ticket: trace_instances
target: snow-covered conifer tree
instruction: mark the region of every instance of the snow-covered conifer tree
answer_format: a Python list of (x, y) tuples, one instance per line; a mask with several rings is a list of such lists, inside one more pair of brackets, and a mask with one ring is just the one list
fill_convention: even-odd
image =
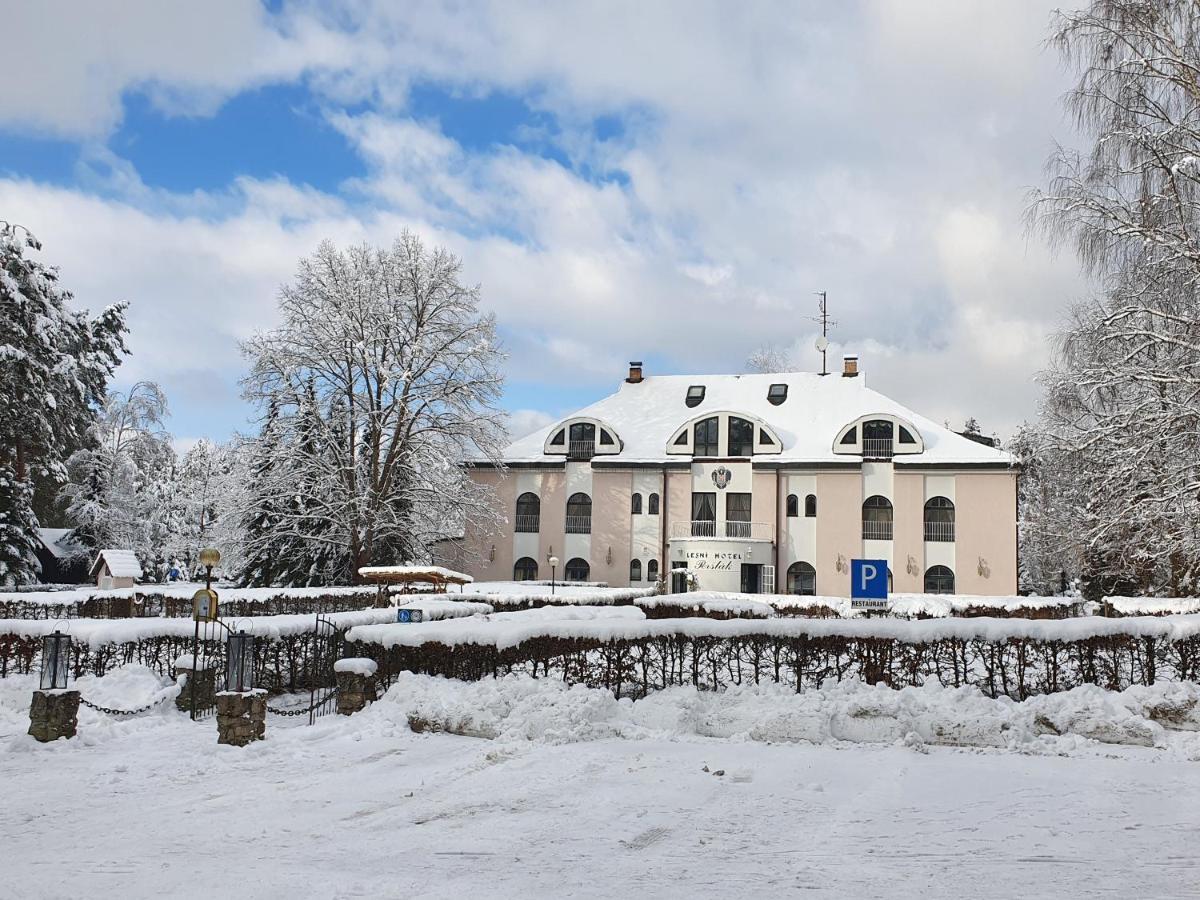
[(0, 541), (0, 582), (27, 582), (36, 575), (36, 559), (29, 555), (38, 522), (32, 508), (34, 483), (59, 483), (65, 478), (64, 449), (87, 445), (95, 408), (103, 399), (107, 383), (125, 350), (124, 304), (108, 307), (95, 320), (67, 306), (72, 296), (60, 286), (57, 271), (29, 257), (29, 251), (41, 250), (38, 241), (25, 229), (0, 220), (0, 477), (6, 484), (0, 492), (0, 519), (10, 538)]

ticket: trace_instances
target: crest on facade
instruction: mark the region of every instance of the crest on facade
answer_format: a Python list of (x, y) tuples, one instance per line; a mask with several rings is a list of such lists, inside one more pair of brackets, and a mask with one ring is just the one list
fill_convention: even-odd
[(714, 484), (718, 489), (725, 489), (732, 479), (732, 472), (724, 466), (720, 466), (713, 471), (711, 476)]

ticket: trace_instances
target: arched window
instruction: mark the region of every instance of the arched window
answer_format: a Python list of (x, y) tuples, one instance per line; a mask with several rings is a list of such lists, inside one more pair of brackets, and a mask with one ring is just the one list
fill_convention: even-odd
[(588, 422), (576, 422), (569, 425), (568, 457), (574, 459), (589, 459), (595, 454), (596, 440), (596, 426)]
[(928, 499), (924, 507), (924, 541), (947, 542), (953, 542), (955, 538), (955, 508), (953, 502), (945, 497), (939, 496)]
[(570, 581), (587, 581), (590, 574), (590, 568), (588, 563), (584, 560), (580, 558), (573, 558), (567, 562), (564, 571), (565, 580)]
[(926, 570), (924, 578), (924, 592), (932, 594), (953, 594), (955, 590), (955, 577), (953, 571), (946, 566), (936, 565)]
[(660, 499), (658, 493), (650, 493), (648, 499), (648, 503), (647, 514), (654, 516), (659, 515)]
[(811, 564), (804, 562), (796, 562), (789, 567), (787, 573), (787, 590), (788, 594), (815, 596), (816, 592), (815, 588), (816, 570)]
[(515, 562), (514, 567), (514, 581), (532, 581), (537, 579), (538, 575), (538, 565), (537, 561), (529, 557), (522, 557)]
[(642, 512), (642, 496), (639, 492), (632, 495), (631, 509), (631, 513), (635, 515), (640, 515)]
[(813, 494), (807, 494), (805, 500), (805, 517), (815, 517), (817, 513), (817, 497)]
[(786, 501), (786, 513), (787, 517), (797, 517), (799, 514), (798, 496), (794, 494), (789, 494)]
[(630, 582), (640, 582), (642, 579), (642, 568), (640, 560), (635, 559), (630, 562)]
[(659, 565), (657, 559), (652, 559), (648, 561), (646, 569), (646, 579), (650, 582), (657, 582), (659, 575)]
[(585, 493), (574, 493), (567, 501), (565, 531), (569, 534), (591, 534), (592, 504), (591, 498)]
[(893, 508), (891, 502), (885, 497), (878, 495), (873, 495), (865, 500), (862, 507), (863, 519), (863, 538), (870, 540), (891, 540), (893, 536)]
[(518, 497), (516, 503), (516, 512), (515, 531), (521, 533), (538, 533), (540, 526), (540, 500), (536, 494), (529, 492), (525, 492)]
[(694, 423), (693, 455), (700, 457), (715, 457), (719, 455), (719, 418), (715, 416)]
[(746, 420), (735, 416), (730, 416), (728, 423), (728, 456), (735, 457), (747, 457), (753, 455), (754, 433), (754, 424)]
[(863, 434), (862, 449), (864, 458), (875, 459), (891, 459), (894, 451), (893, 436), (893, 423), (888, 420), (870, 420), (863, 423)]

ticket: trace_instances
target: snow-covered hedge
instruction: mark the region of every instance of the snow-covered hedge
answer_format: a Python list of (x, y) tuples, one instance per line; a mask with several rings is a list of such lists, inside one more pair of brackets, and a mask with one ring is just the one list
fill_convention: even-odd
[[(203, 584), (142, 585), (131, 588), (104, 590), (92, 587), (34, 592), (16, 592), (0, 593), (0, 618), (43, 619), (75, 618), (188, 617), (192, 615), (192, 596)], [(222, 616), (251, 616), (332, 613), (363, 609), (373, 605), (379, 592), (375, 586), (280, 588), (227, 588), (218, 586)]]
[(1200, 679), (1200, 616), (1050, 619), (991, 618), (889, 619), (715, 619), (703, 618), (646, 619), (637, 608), (584, 608), (549, 609), (403, 626), (382, 624), (351, 628), (346, 639), (358, 644), (357, 654), (378, 659), (385, 680), (404, 670), (469, 679), (510, 671), (538, 673), (621, 692), (642, 693), (679, 683), (711, 688), (770, 679), (801, 688), (850, 677), (897, 686), (933, 681), (950, 686), (973, 684), (990, 695), (1027, 696), (1064, 690), (1082, 684), (1097, 684), (1112, 689), (1158, 681)]
[(556, 606), (578, 606), (629, 605), (643, 598), (655, 596), (656, 592), (654, 588), (611, 588), (558, 583), (552, 588), (549, 583), (524, 582), (502, 583), (494, 582), (474, 585), (472, 590), (466, 593), (450, 593), (448, 597), (486, 603), (498, 609), (514, 611)]
[(1099, 605), (1101, 609), (1107, 606), (1107, 612), (1120, 616), (1172, 615), (1200, 613), (1200, 598), (1164, 598), (1142, 597), (1106, 597)]
[[(65, 621), (17, 619), (0, 620), (0, 676), (27, 673), (36, 669), (42, 635), (60, 629), (72, 636), (72, 669), (76, 677), (85, 673), (100, 675), (119, 665), (137, 661), (164, 675), (174, 675), (181, 659), (190, 662), (195, 625), (191, 620), (176, 618), (80, 619)], [(271, 691), (308, 686), (300, 680), (309, 667), (317, 624), (315, 614), (229, 618), (224, 624), (235, 630), (248, 632), (261, 639), (256, 642), (256, 677)], [(491, 613), (490, 606), (431, 598), (406, 598), (405, 608), (421, 610), (424, 619), (431, 624), (448, 618)], [(325, 617), (340, 629), (371, 624), (396, 621), (397, 609), (389, 608), (332, 613)], [(208, 650), (225, 641), (228, 632), (217, 624), (201, 624), (200, 639)]]
[(738, 618), (765, 618), (775, 614), (775, 607), (761, 599), (764, 595), (711, 592), (691, 592), (678, 594), (653, 595), (635, 599), (634, 604), (652, 618), (671, 618), (697, 616), (717, 619)]

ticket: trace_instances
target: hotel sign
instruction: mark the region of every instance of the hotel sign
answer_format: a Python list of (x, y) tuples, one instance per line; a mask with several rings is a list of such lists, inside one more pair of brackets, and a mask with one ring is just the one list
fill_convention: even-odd
[(740, 566), (744, 556), (741, 552), (723, 551), (689, 550), (684, 554), (689, 569), (717, 571), (732, 571), (736, 565)]

